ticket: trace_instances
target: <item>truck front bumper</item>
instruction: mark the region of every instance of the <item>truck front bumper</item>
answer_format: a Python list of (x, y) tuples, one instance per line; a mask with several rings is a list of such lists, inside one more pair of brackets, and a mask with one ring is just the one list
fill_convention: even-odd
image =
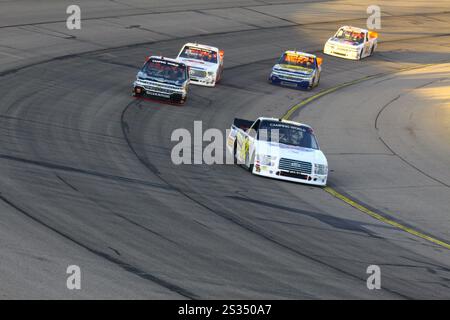
[(311, 80), (309, 79), (301, 79), (295, 80), (289, 79), (285, 79), (275, 74), (271, 73), (269, 77), (269, 82), (273, 84), (283, 86), (296, 88), (303, 89), (309, 88), (311, 85)]
[(256, 163), (253, 168), (253, 174), (272, 178), (276, 179), (283, 180), (305, 184), (320, 186), (326, 186), (327, 180), (327, 175), (307, 174), (296, 172), (292, 172), (281, 170), (275, 167), (260, 165)]
[(137, 80), (133, 84), (133, 94), (136, 96), (143, 96), (158, 97), (162, 98), (169, 99), (174, 102), (184, 102), (187, 96), (187, 92), (181, 88), (177, 89), (165, 87), (160, 87), (156, 86)]
[(360, 59), (359, 52), (357, 51), (340, 49), (338, 48), (332, 48), (329, 46), (325, 46), (324, 48), (324, 52), (325, 54), (338, 57), (353, 60), (358, 60)]

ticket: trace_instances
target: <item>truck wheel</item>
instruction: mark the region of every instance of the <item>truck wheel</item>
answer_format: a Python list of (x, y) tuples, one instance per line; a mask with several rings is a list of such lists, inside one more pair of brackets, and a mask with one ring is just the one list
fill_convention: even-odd
[(314, 78), (313, 78), (311, 83), (308, 87), (307, 89), (310, 90), (312, 90), (313, 87), (315, 87), (316, 77), (315, 75)]
[(133, 88), (132, 94), (134, 97), (138, 97), (142, 96), (144, 91), (143, 88), (139, 87), (134, 87), (136, 88)]
[(372, 56), (374, 52), (375, 46), (374, 44), (371, 49), (370, 56)]
[(216, 77), (215, 85), (219, 84), (222, 78), (222, 76), (223, 70), (220, 70), (220, 73), (219, 71)]
[(359, 55), (359, 60), (363, 59), (363, 54), (364, 48), (362, 48)]
[(248, 166), (247, 166), (250, 173), (253, 173), (254, 161), (254, 155), (252, 155), (251, 159), (250, 157), (250, 162), (248, 164)]
[(320, 80), (320, 73), (317, 77), (317, 81), (315, 85), (316, 88), (319, 84)]
[(184, 103), (187, 99), (187, 97), (183, 98), (181, 94), (173, 94), (170, 98), (170, 102), (174, 104), (180, 104), (180, 105), (184, 104)]

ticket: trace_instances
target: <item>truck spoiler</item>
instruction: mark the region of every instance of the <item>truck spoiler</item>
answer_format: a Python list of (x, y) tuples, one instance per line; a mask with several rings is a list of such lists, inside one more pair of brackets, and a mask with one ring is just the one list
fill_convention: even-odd
[(234, 126), (245, 131), (246, 130), (250, 128), (254, 122), (254, 121), (247, 120), (238, 118), (235, 118), (233, 122), (233, 126)]

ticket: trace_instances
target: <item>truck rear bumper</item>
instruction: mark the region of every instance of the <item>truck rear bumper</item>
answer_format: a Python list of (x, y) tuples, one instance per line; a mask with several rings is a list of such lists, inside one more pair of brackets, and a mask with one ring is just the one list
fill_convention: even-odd
[(203, 86), (208, 87), (215, 87), (216, 84), (215, 81), (211, 82), (207, 80), (205, 79), (207, 78), (190, 78), (190, 82), (191, 84)]

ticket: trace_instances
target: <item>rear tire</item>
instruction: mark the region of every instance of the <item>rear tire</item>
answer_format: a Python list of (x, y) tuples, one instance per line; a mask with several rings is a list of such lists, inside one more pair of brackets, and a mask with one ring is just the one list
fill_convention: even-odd
[(248, 166), (248, 171), (251, 173), (253, 173), (254, 163), (254, 155), (252, 155), (251, 159), (250, 157), (250, 163), (249, 161), (247, 168)]

